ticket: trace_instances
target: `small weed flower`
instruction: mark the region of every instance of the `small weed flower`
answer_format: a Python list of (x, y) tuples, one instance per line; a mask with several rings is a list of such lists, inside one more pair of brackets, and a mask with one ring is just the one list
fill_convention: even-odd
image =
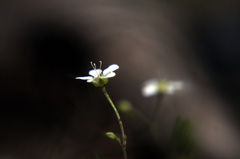
[(153, 96), (159, 94), (172, 94), (177, 90), (179, 90), (183, 88), (183, 82), (179, 81), (170, 81), (162, 80), (152, 79), (144, 83), (144, 85), (142, 89), (142, 93), (144, 97), (148, 97)]
[(102, 63), (100, 60), (100, 68), (98, 69), (96, 68), (96, 64), (91, 62), (92, 68), (94, 69), (89, 71), (89, 75), (91, 75), (92, 76), (76, 77), (75, 79), (87, 80), (88, 83), (92, 83), (95, 87), (100, 87), (102, 91), (107, 99), (109, 103), (113, 109), (118, 120), (119, 126), (120, 126), (121, 134), (123, 136), (119, 137), (112, 132), (107, 132), (106, 135), (111, 139), (115, 140), (120, 144), (122, 148), (123, 154), (124, 159), (127, 159), (127, 150), (126, 152), (127, 137), (124, 130), (123, 124), (117, 109), (106, 90), (105, 86), (108, 82), (108, 79), (113, 77), (117, 74), (113, 71), (115, 71), (120, 68), (119, 67), (117, 64), (113, 64), (104, 70), (102, 71), (101, 69)]
[(92, 83), (95, 87), (101, 87), (105, 86), (108, 82), (108, 79), (113, 77), (117, 74), (113, 71), (115, 71), (120, 68), (119, 67), (117, 64), (113, 64), (109, 66), (109, 67), (102, 71), (101, 68), (102, 63), (100, 60), (100, 68), (98, 69), (96, 68), (96, 64), (91, 62), (91, 64), (93, 68), (94, 69), (89, 71), (89, 75), (91, 75), (92, 76), (78, 77), (74, 78), (76, 79), (87, 80), (88, 83)]

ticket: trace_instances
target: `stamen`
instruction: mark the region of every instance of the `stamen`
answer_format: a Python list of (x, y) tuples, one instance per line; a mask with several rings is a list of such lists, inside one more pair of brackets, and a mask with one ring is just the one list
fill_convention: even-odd
[(100, 69), (101, 69), (102, 63), (102, 61), (99, 61), (100, 65)]
[(100, 75), (97, 70), (96, 68), (96, 64), (91, 62), (90, 62), (93, 68), (99, 77)]
[[(99, 61), (100, 65), (100, 69), (101, 71), (102, 61)], [(101, 73), (100, 73), (101, 75), (103, 74)]]
[(92, 63), (92, 60), (90, 63), (93, 69), (95, 70), (96, 68), (93, 66), (96, 64)]
[(91, 62), (90, 62), (93, 69), (97, 72), (96, 69), (96, 64)]

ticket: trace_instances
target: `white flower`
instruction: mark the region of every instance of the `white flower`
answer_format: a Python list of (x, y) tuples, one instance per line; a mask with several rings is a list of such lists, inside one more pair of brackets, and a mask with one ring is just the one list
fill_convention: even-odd
[(159, 94), (172, 94), (177, 90), (179, 90), (183, 88), (183, 82), (179, 81), (168, 81), (162, 80), (152, 79), (144, 83), (144, 85), (142, 89), (142, 93), (144, 97), (148, 97)]
[(119, 67), (117, 64), (113, 64), (109, 66), (109, 67), (102, 71), (101, 68), (102, 63), (100, 60), (100, 68), (98, 69), (96, 69), (96, 64), (91, 62), (91, 64), (93, 68), (94, 69), (89, 71), (89, 75), (91, 75), (92, 76), (78, 77), (74, 78), (76, 79), (87, 80), (88, 83), (93, 83), (94, 86), (98, 87), (102, 87), (107, 84), (108, 80), (108, 78), (111, 78), (115, 76), (116, 74), (116, 73), (112, 71), (114, 71), (120, 68)]

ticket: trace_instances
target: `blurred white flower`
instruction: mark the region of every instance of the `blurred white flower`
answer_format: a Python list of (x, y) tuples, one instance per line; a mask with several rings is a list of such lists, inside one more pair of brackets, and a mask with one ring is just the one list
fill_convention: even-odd
[(91, 75), (92, 76), (76, 77), (75, 79), (87, 80), (88, 83), (93, 83), (94, 86), (98, 87), (102, 87), (107, 84), (108, 80), (108, 78), (111, 78), (115, 76), (116, 74), (116, 73), (112, 71), (114, 71), (120, 68), (119, 67), (117, 64), (113, 64), (109, 66), (109, 67), (102, 71), (101, 68), (102, 63), (100, 60), (100, 68), (98, 69), (96, 68), (96, 64), (91, 62), (91, 64), (93, 68), (94, 69), (89, 71), (89, 75)]
[(144, 97), (148, 97), (153, 96), (159, 94), (173, 94), (174, 92), (183, 88), (183, 82), (181, 81), (170, 81), (162, 80), (153, 79), (146, 81), (143, 86), (142, 90), (142, 94)]

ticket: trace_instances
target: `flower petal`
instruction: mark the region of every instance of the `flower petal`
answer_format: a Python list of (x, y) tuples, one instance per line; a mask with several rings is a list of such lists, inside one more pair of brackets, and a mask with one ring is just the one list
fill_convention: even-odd
[(98, 82), (99, 78), (98, 76), (93, 78), (88, 80), (87, 82), (89, 83), (94, 82)]
[(143, 87), (142, 92), (143, 96), (145, 97), (149, 97), (157, 94), (157, 87), (154, 85), (146, 85), (148, 86)]
[(102, 77), (103, 78), (111, 78), (115, 76), (117, 74), (115, 72), (111, 72)]
[(168, 85), (166, 92), (168, 94), (173, 94), (175, 91), (180, 90), (183, 88), (183, 82), (179, 81), (171, 81), (173, 82), (169, 82)]
[(144, 83), (144, 85), (142, 89), (142, 95), (145, 97), (149, 97), (157, 94), (158, 90), (158, 81), (153, 79), (154, 80), (150, 80)]
[(113, 64), (111, 65), (103, 71), (103, 75), (107, 75), (107, 74), (116, 70), (120, 68), (119, 67), (117, 64)]
[(91, 76), (86, 76), (84, 77), (76, 77), (75, 79), (88, 80), (93, 79), (93, 77)]
[(89, 71), (89, 75), (90, 75), (94, 77), (96, 77), (101, 74), (102, 70), (100, 69), (93, 69), (95, 70), (91, 70)]
[(94, 78), (87, 80), (88, 83), (90, 83), (94, 81)]

